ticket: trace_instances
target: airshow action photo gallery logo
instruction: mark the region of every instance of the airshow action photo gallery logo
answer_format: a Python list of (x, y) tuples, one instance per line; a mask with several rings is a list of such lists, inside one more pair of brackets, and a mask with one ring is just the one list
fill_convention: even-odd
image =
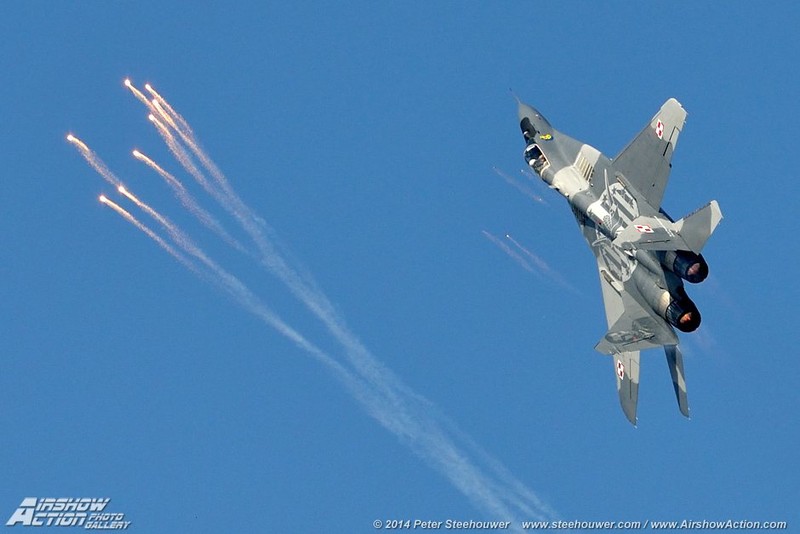
[(20, 505), (7, 521), (5, 526), (29, 526), (40, 527), (44, 526), (81, 527), (85, 529), (112, 530), (125, 530), (131, 525), (131, 521), (126, 521), (124, 513), (105, 511), (111, 498), (45, 498), (25, 497)]

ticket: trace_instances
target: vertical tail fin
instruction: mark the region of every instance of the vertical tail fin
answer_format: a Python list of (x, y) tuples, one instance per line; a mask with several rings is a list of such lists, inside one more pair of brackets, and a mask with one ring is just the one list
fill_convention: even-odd
[(709, 204), (680, 220), (675, 223), (674, 225), (684, 242), (688, 245), (688, 249), (696, 253), (700, 252), (722, 218), (721, 210), (716, 200), (712, 200)]
[(614, 363), (617, 386), (621, 406), (626, 416), (635, 427), (637, 423), (636, 411), (637, 411), (639, 380), (639, 363), (640, 351), (632, 351), (630, 352), (614, 353)]
[(613, 244), (627, 250), (637, 249), (646, 250), (685, 250), (700, 253), (706, 242), (722, 219), (722, 213), (717, 201), (713, 200), (709, 204), (676, 222), (672, 222), (662, 215), (648, 216), (639, 216), (632, 221), (614, 239)]
[(689, 418), (689, 409), (682, 354), (678, 345), (665, 345), (665, 349), (666, 357), (673, 383), (680, 411), (685, 417)]

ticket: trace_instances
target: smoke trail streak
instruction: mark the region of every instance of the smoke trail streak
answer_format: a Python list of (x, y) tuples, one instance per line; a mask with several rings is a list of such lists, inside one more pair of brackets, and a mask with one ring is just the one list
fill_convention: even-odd
[[(235, 211), (226, 200), (225, 195), (212, 185), (205, 176), (196, 166), (187, 152), (169, 132), (162, 132), (162, 128), (157, 128), (163, 140), (175, 158), (205, 191), (239, 221), (246, 220), (244, 215)], [(193, 213), (200, 221), (235, 249), (245, 254), (249, 254), (248, 250), (229, 234), (216, 219), (203, 209), (199, 205), (187, 192), (174, 189), (176, 194), (189, 211)], [(151, 119), (154, 123), (158, 124), (157, 120)]]
[(573, 286), (566, 281), (562, 275), (551, 267), (541, 258), (516, 241), (516, 240), (507, 233), (506, 238), (512, 242), (515, 246), (529, 258), (530, 258), (542, 273), (562, 286), (576, 294), (580, 294), (580, 292)]
[[(198, 250), (189, 237), (171, 222), (148, 205), (140, 200), (126, 189), (122, 182), (92, 150), (84, 143), (70, 133), (66, 139), (78, 147), (81, 154), (90, 166), (105, 180), (112, 185), (122, 194), (162, 225), (174, 241), (187, 251)], [(147, 227), (143, 225), (127, 211), (103, 195), (100, 197), (100, 201), (111, 207), (130, 222), (147, 234), (163, 247), (168, 245)], [(179, 261), (184, 262), (181, 258), (175, 256)], [(168, 251), (175, 250), (170, 247)]]
[[(166, 230), (172, 240), (176, 244), (187, 253), (196, 258), (204, 265), (213, 272), (221, 279), (227, 281), (231, 280), (239, 282), (233, 276), (228, 273), (207, 256), (193, 241), (184, 231), (150, 206), (140, 200), (134, 195), (125, 189), (123, 185), (118, 187), (119, 192), (130, 200), (157, 222)], [(233, 285), (244, 285), (240, 284), (227, 283), (222, 286), (227, 287)]]
[(202, 278), (208, 279), (227, 292), (241, 306), (258, 317), (265, 323), (279, 332), (333, 371), (337, 378), (354, 391), (364, 387), (357, 379), (335, 360), (304, 338), (301, 334), (291, 327), (253, 294), (240, 280), (226, 271), (203, 253), (200, 249), (187, 245), (188, 252), (197, 258), (214, 274), (216, 278), (211, 278), (201, 272), (193, 263), (167, 243), (151, 229), (123, 208), (101, 194), (100, 201), (110, 207), (126, 220), (148, 236), (163, 249), (189, 269)]
[(165, 170), (151, 159), (139, 151), (133, 149), (132, 153), (134, 157), (147, 165), (154, 170), (165, 179), (170, 186), (181, 190), (185, 190), (185, 186), (176, 178)]
[[(376, 407), (371, 405), (369, 412), (386, 428), (396, 435), (433, 467), (442, 474), (477, 507), (503, 518), (515, 515), (508, 507), (515, 494), (483, 472), (469, 460), (442, 428), (440, 422), (430, 416), (430, 402), (411, 390), (395, 375), (373, 356), (347, 328), (337, 315), (326, 297), (308, 287), (293, 269), (289, 267), (259, 231), (258, 225), (251, 221), (240, 218), (244, 228), (254, 239), (266, 264), (309, 309), (319, 318), (345, 350), (347, 358), (356, 371), (378, 390), (383, 405), (388, 404), (388, 409), (384, 408), (376, 413)], [(523, 513), (538, 516), (535, 501), (532, 506), (526, 506)], [(235, 206), (234, 213), (246, 212), (237, 197), (232, 200)], [(517, 512), (524, 509), (516, 506)]]
[(488, 477), (468, 460), (442, 428), (440, 422), (429, 415), (430, 403), (403, 384), (401, 380), (375, 358), (347, 328), (325, 295), (319, 290), (309, 287), (293, 268), (278, 254), (270, 241), (262, 232), (257, 218), (232, 189), (224, 175), (194, 140), (190, 139), (178, 129), (177, 133), (195, 154), (203, 165), (214, 177), (225, 195), (221, 205), (237, 219), (256, 244), (266, 265), (314, 315), (320, 319), (334, 337), (344, 348), (348, 360), (358, 373), (368, 381), (394, 410), (385, 414), (373, 414), (381, 424), (402, 439), (416, 452), (447, 478), (478, 507), (509, 517), (513, 514), (507, 507), (515, 493), (499, 487), (496, 481)]
[(174, 129), (177, 129), (177, 125), (171, 117), (162, 107), (158, 100), (154, 98), (151, 102), (152, 108), (156, 110), (160, 116), (164, 119), (167, 124)]
[(487, 231), (482, 229), (482, 234), (510, 257), (517, 262), (517, 264), (529, 272), (534, 273), (536, 272), (534, 268), (521, 256), (515, 252), (501, 240)]
[[(474, 505), (500, 517), (511, 517), (512, 513), (505, 501), (515, 506), (529, 517), (540, 518), (546, 517), (522, 502), (513, 494), (506, 497), (496, 495), (502, 491), (498, 484), (470, 462), (459, 448), (438, 424), (436, 418), (424, 415), (430, 409), (428, 404), (415, 404), (407, 402), (400, 406), (391, 398), (383, 394), (370, 382), (348, 370), (338, 362), (310, 342), (286, 323), (252, 293), (243, 283), (212, 260), (199, 249), (180, 241), (179, 245), (205, 265), (214, 276), (213, 282), (227, 292), (238, 304), (286, 337), (327, 367), (369, 414), (429, 462), (467, 496)], [(123, 209), (110, 201), (106, 202), (175, 257), (181, 259), (180, 255), (148, 228)], [(189, 262), (183, 260), (184, 265), (190, 266)]]
[[(402, 394), (402, 388), (395, 395), (387, 394), (386, 388), (398, 378), (389, 377), (376, 381), (374, 376), (359, 376), (346, 369), (315, 346), (284, 322), (255, 296), (244, 284), (212, 260), (189, 239), (183, 231), (121, 186), (121, 192), (165, 228), (176, 243), (187, 253), (195, 257), (216, 276), (215, 282), (232, 296), (241, 305), (330, 368), (372, 417), (393, 433), (444, 475), (476, 505), (489, 511), (499, 517), (512, 517), (512, 512), (504, 501), (514, 502), (514, 495), (505, 497), (497, 495), (497, 483), (470, 462), (459, 448), (437, 423), (436, 419), (428, 415), (431, 404), (415, 395)], [(168, 247), (162, 240), (128, 213), (127, 218), (164, 247)], [(526, 506), (523, 510), (528, 516), (543, 517)], [(388, 393), (394, 393), (390, 387)]]
[[(175, 242), (206, 266), (216, 277), (215, 282), (232, 296), (235, 301), (331, 369), (338, 380), (343, 383), (369, 414), (402, 440), (448, 478), (475, 504), (500, 517), (510, 517), (512, 513), (504, 501), (515, 502), (513, 496), (504, 498), (497, 496), (497, 484), (471, 463), (452, 440), (436, 423), (436, 419), (424, 415), (429, 408), (428, 402), (420, 405), (414, 397), (407, 397), (402, 405), (398, 405), (395, 398), (386, 395), (371, 382), (355, 375), (307, 340), (282, 320), (264, 304), (240, 281), (221, 267), (187, 239), (181, 237)], [(166, 228), (171, 235), (183, 236), (184, 232), (123, 188), (121, 192)], [(175, 257), (181, 259), (180, 255), (148, 228), (119, 206), (106, 199), (106, 202)], [(543, 516), (523, 505), (521, 510), (531, 516), (539, 518)]]
[(178, 113), (175, 110), (160, 94), (155, 91), (150, 84), (145, 84), (145, 88), (163, 107), (166, 112), (180, 125), (179, 128), (183, 130), (186, 135), (194, 140), (194, 133), (186, 120)]
[(545, 200), (531, 189), (525, 184), (521, 183), (496, 167), (493, 167), (493, 171), (502, 178), (507, 183), (515, 188), (527, 197), (541, 204), (547, 204)]
[[(166, 127), (151, 114), (148, 118), (155, 125), (156, 129), (175, 158), (203, 189), (221, 205), (226, 206), (225, 199), (222, 193), (217, 190), (194, 164), (191, 157)], [(216, 220), (196, 203), (186, 192), (180, 193), (176, 190), (176, 194), (186, 203), (196, 208), (194, 211), (187, 206), (199, 219), (230, 245), (242, 252), (246, 253), (246, 249), (228, 234)], [(155, 169), (171, 183), (180, 183), (153, 162), (148, 157), (146, 163)], [(168, 176), (173, 179), (169, 180)]]
[(75, 145), (88, 164), (98, 172), (108, 183), (116, 188), (120, 186), (121, 182), (99, 157), (83, 142), (71, 134), (67, 135), (67, 141)]
[(151, 159), (137, 150), (133, 150), (133, 155), (139, 160), (146, 164), (163, 178), (171, 188), (183, 206), (205, 226), (229, 245), (240, 252), (248, 254), (247, 249), (227, 232), (221, 224), (212, 215), (202, 208), (186, 189), (181, 182), (170, 173), (165, 170)]
[(130, 200), (163, 226), (172, 234), (177, 234), (178, 231), (175, 225), (148, 205), (140, 200), (123, 186), (121, 185), (117, 187), (118, 192)]
[(174, 141), (174, 138), (167, 127), (162, 124), (155, 116), (152, 112), (148, 116), (148, 118), (156, 127), (159, 132), (165, 140), (169, 139)]
[(278, 253), (272, 240), (264, 232), (272, 233), (271, 229), (242, 201), (229, 185), (227, 179), (201, 148), (188, 124), (159, 94), (153, 94), (179, 126), (174, 130), (212, 176), (218, 187), (211, 187), (174, 137), (159, 132), (180, 163), (240, 224), (252, 239), (258, 250), (262, 264), (278, 277), (295, 296), (325, 325), (336, 340), (343, 346), (348, 361), (368, 387), (353, 394), (362, 403), (369, 414), (442, 474), (478, 508), (502, 517), (510, 517), (520, 513), (541, 516), (548, 513), (527, 497), (531, 492), (519, 491), (523, 485), (498, 467), (499, 463), (489, 463), (489, 473), (476, 466), (455, 442), (451, 433), (446, 432), (446, 421), (431, 415), (431, 403), (413, 391), (372, 355), (348, 329), (326, 296), (318, 289), (309, 275), (304, 277)]
[(539, 257), (531, 252), (526, 248), (516, 241), (510, 234), (506, 234), (506, 238), (534, 262), (537, 267), (544, 271), (551, 271), (551, 269), (547, 263)]
[(221, 191), (211, 185), (204, 175), (193, 163), (191, 157), (182, 146), (174, 140), (174, 135), (168, 139), (162, 136), (174, 156), (195, 179), (230, 215), (234, 217), (251, 237), (262, 257), (262, 262), (293, 290), (301, 292), (304, 296), (296, 295), (304, 302), (316, 300), (314, 307), (330, 314), (335, 314), (334, 308), (318, 288), (309, 273), (301, 277), (295, 269), (289, 266), (285, 260), (277, 251), (274, 243), (275, 233), (250, 207), (246, 205), (231, 187), (227, 179), (207, 154), (203, 151), (188, 122), (159, 94), (148, 84), (146, 88), (182, 126), (174, 130), (181, 139), (197, 157), (201, 164), (214, 178)]
[[(180, 129), (176, 131), (184, 142), (191, 143), (190, 148), (196, 155), (205, 168), (216, 177), (217, 184), (223, 188), (222, 192), (210, 184), (200, 170), (196, 167), (183, 147), (174, 142), (168, 142), (168, 146), (178, 160), (205, 190), (232, 216), (237, 220), (256, 246), (261, 259), (261, 264), (278, 277), (297, 298), (316, 316), (322, 321), (336, 339), (345, 347), (353, 365), (363, 372), (391, 375), (389, 371), (377, 362), (346, 327), (338, 316), (333, 306), (308, 275), (301, 277), (296, 269), (292, 268), (278, 252), (269, 237), (264, 234), (264, 230), (272, 233), (271, 229), (252, 211), (230, 187), (227, 180), (218, 168), (200, 148), (199, 144), (190, 139)], [(392, 397), (398, 396), (387, 384), (384, 393)], [(385, 383), (400, 383), (394, 376)], [(167, 109), (173, 109), (166, 103)]]
[[(174, 242), (187, 253), (196, 258), (217, 278), (211, 280), (230, 294), (241, 306), (255, 314), (270, 326), (294, 342), (297, 346), (315, 356), (329, 367), (343, 369), (340, 365), (307, 340), (258, 299), (240, 280), (213, 261), (190, 239), (186, 233), (137, 197), (120, 185), (120, 192), (132, 201), (167, 230)], [(100, 196), (100, 201), (108, 205), (146, 234), (168, 252), (190, 268), (193, 272), (198, 273), (196, 267), (149, 228), (124, 209), (104, 196)]]
[(99, 197), (100, 202), (108, 206), (137, 228), (143, 232), (174, 258), (190, 270), (196, 273), (196, 267), (184, 256), (172, 247), (148, 227), (141, 222), (126, 210), (103, 195)]
[(151, 114), (149, 118), (153, 123), (170, 151), (176, 159), (204, 190), (222, 205), (224, 201), (223, 195), (213, 187), (200, 170), (196, 166), (188, 153), (178, 142), (168, 129), (162, 124)]
[[(221, 190), (213, 185), (195, 164), (191, 156), (172, 134), (153, 116), (148, 117), (156, 126), (163, 140), (176, 159), (204, 190), (222, 206), (244, 228), (255, 244), (262, 258), (262, 265), (271, 270), (278, 269), (287, 276), (292, 276), (302, 279), (300, 283), (316, 293), (320, 292), (312, 276), (300, 266), (296, 270), (288, 269), (286, 263), (277, 251), (274, 243), (277, 239), (274, 231), (266, 223), (246, 205), (229, 185), (227, 180), (215, 164), (202, 150), (188, 122), (160, 95), (148, 84), (146, 88), (180, 125), (173, 129), (200, 161), (203, 166), (212, 174)], [(333, 307), (329, 303), (327, 307), (328, 313), (334, 313)], [(270, 238), (265, 237), (264, 232), (270, 234)], [(298, 275), (298, 270), (303, 273)]]
[(158, 93), (148, 84), (144, 87), (154, 96), (154, 100), (160, 104), (170, 117), (174, 118), (173, 129), (199, 160), (201, 164), (211, 175), (215, 180), (223, 193), (251, 218), (258, 219), (252, 211), (246, 206), (241, 201), (231, 187), (227, 179), (207, 154), (203, 151), (197, 138), (188, 122), (169, 103), (165, 98)]

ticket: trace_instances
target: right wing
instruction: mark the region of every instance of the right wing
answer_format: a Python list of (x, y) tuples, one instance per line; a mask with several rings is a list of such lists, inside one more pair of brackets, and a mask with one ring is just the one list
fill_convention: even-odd
[(642, 131), (613, 159), (614, 165), (655, 210), (659, 210), (671, 168), (671, 160), (680, 132), (685, 124), (686, 112), (676, 99), (670, 98)]

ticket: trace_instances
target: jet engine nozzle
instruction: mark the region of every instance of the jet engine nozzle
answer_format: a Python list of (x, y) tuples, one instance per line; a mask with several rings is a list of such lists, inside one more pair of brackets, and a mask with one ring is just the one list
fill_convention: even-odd
[(666, 309), (665, 316), (668, 322), (677, 328), (681, 331), (686, 333), (695, 331), (699, 326), (701, 322), (701, 317), (697, 308), (689, 298), (685, 297), (685, 299), (673, 300)]
[(697, 329), (701, 322), (701, 316), (696, 306), (686, 293), (682, 285), (673, 288), (669, 291), (660, 287), (654, 279), (642, 273), (637, 269), (634, 273), (634, 280), (643, 297), (657, 314), (664, 318), (668, 323), (684, 332), (691, 332)]
[(668, 251), (664, 254), (663, 263), (666, 268), (683, 279), (691, 283), (699, 283), (705, 280), (709, 273), (709, 267), (702, 255), (687, 251)]

